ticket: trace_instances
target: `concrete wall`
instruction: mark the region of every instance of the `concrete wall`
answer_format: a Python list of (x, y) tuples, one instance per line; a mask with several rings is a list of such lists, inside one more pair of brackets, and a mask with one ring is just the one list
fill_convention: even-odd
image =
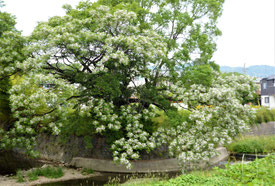
[[(83, 137), (72, 136), (66, 143), (62, 142), (61, 138), (56, 136), (52, 136), (44, 134), (45, 135), (39, 135), (36, 150), (39, 150), (41, 158), (63, 162), (68, 163), (75, 157), (91, 158), (98, 159), (104, 159), (111, 160), (113, 159), (112, 154), (110, 150), (110, 146), (106, 143), (105, 139), (99, 136), (95, 136), (95, 137), (91, 139), (92, 148), (87, 148)], [(162, 146), (149, 153), (145, 151), (141, 151), (141, 159), (147, 160), (156, 159), (163, 159), (168, 158), (168, 150), (167, 146)]]

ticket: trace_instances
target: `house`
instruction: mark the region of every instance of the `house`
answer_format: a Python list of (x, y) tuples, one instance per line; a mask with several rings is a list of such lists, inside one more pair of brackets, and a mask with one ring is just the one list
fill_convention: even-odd
[(271, 108), (275, 108), (275, 75), (273, 75), (266, 78), (261, 79), (261, 102), (262, 106), (265, 106)]

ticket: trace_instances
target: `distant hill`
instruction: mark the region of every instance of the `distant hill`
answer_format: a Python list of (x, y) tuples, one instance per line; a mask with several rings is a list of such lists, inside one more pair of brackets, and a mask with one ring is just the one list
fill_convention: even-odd
[[(256, 77), (262, 78), (270, 76), (275, 74), (275, 66), (261, 65), (256, 65), (254, 66), (250, 66), (245, 69), (247, 75), (251, 76)], [(224, 66), (220, 66), (221, 73), (222, 72), (233, 72), (244, 73), (243, 67), (234, 67)]]

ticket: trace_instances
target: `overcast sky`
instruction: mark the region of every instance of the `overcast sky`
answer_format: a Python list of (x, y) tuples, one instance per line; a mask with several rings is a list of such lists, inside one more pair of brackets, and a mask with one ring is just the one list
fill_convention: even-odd
[[(223, 34), (217, 41), (218, 47), (213, 59), (220, 65), (233, 66), (242, 66), (246, 63), (246, 66), (257, 65), (268, 65), (275, 66), (275, 33), (274, 29), (275, 15), (275, 0), (225, 0), (224, 9), (223, 14), (219, 21), (218, 27), (222, 30)], [(4, 0), (5, 6), (3, 10), (13, 14), (17, 17), (17, 29), (22, 30), (24, 35), (29, 35), (36, 25), (38, 21), (45, 21), (50, 17), (57, 15), (65, 15), (62, 5), (65, 4), (70, 4), (74, 6), (81, 0)]]

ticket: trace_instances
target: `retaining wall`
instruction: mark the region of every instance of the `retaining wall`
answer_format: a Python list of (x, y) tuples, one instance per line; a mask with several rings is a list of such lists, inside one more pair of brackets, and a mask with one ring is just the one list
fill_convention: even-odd
[[(70, 164), (72, 166), (80, 168), (86, 168), (91, 169), (95, 171), (105, 172), (124, 173), (144, 173), (167, 172), (178, 172), (182, 170), (182, 166), (181, 168), (179, 161), (175, 158), (158, 160), (143, 160), (131, 161), (132, 167), (131, 169), (127, 169), (125, 165), (118, 164), (120, 165), (115, 164), (112, 160), (107, 160), (87, 158), (78, 157), (74, 158)], [(186, 165), (187, 170), (188, 169), (203, 169), (208, 167), (217, 165), (218, 163), (227, 159), (229, 155), (227, 151), (224, 147), (218, 147), (217, 150), (219, 153), (219, 155), (215, 157), (211, 158), (210, 162), (206, 163), (205, 162), (201, 162), (196, 164), (190, 164)]]

